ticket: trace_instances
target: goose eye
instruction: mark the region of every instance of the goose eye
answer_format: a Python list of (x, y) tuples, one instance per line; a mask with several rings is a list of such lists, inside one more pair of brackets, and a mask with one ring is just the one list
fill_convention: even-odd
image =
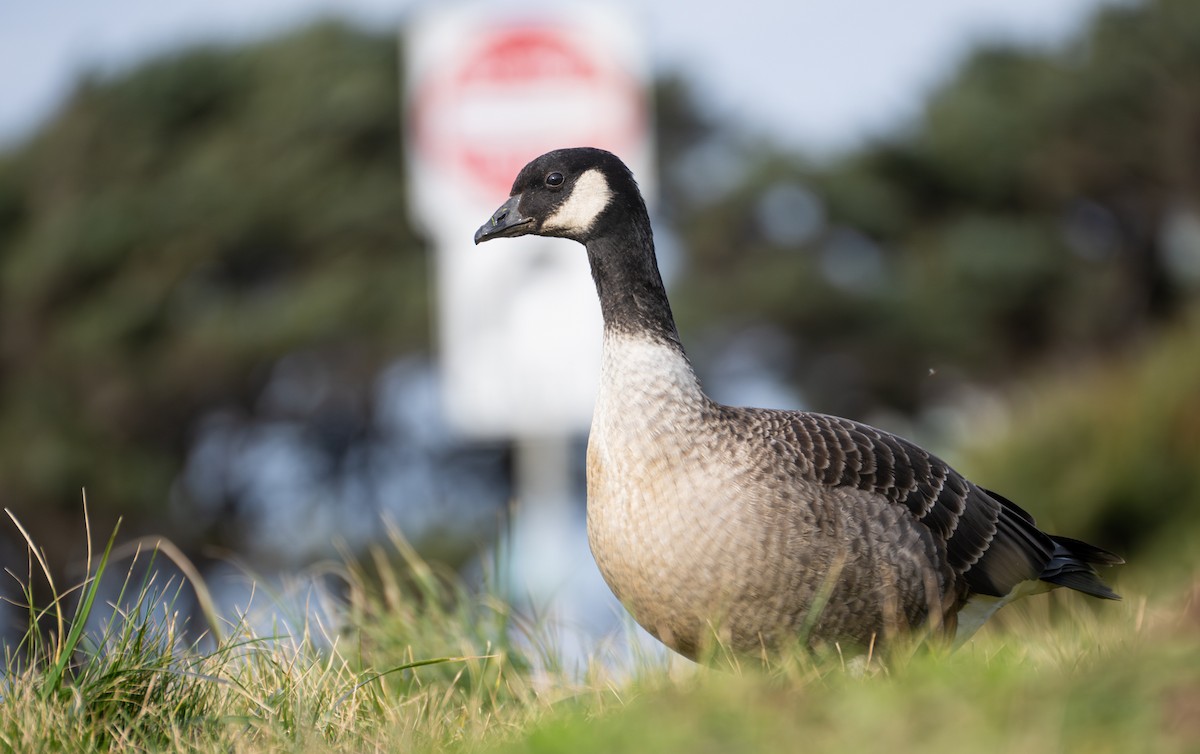
[(563, 184), (564, 178), (560, 172), (552, 172), (545, 177), (545, 184), (550, 187), (557, 187)]

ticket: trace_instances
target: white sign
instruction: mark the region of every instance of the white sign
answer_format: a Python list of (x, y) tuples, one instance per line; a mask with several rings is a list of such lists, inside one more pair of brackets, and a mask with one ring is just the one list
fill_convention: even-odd
[(473, 233), (507, 197), (515, 174), (531, 159), (554, 148), (587, 145), (613, 150), (634, 170), (647, 194), (653, 194), (647, 62), (638, 32), (624, 15), (607, 6), (588, 3), (514, 10), (511, 5), (455, 5), (431, 11), (411, 24), (405, 41), (407, 82), (406, 118), (411, 208), (415, 221), (437, 246), (436, 281), (440, 362), (449, 419), (454, 427), (469, 437), (556, 435), (585, 430), (589, 424), (599, 372), (601, 320), (585, 252), (577, 243), (532, 237), (474, 247)]

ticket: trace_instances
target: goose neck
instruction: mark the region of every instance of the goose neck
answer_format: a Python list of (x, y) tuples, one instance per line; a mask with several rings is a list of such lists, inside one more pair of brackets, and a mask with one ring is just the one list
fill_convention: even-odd
[(627, 225), (623, 232), (592, 238), (586, 245), (593, 277), (599, 299), (606, 332), (617, 332), (679, 344), (677, 329), (657, 264), (648, 221), (641, 225), (634, 223)]

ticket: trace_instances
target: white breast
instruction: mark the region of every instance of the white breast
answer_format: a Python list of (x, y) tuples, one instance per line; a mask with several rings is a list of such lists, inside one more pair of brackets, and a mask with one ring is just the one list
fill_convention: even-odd
[[(609, 332), (605, 336), (600, 384), (589, 441), (589, 481), (618, 484), (631, 495), (640, 490), (640, 496), (652, 493), (664, 475), (678, 472), (680, 467), (668, 457), (682, 452), (681, 444), (688, 433), (698, 431), (706, 399), (685, 356), (669, 344), (643, 337)], [(603, 506), (605, 498), (595, 501)]]
[(640, 623), (671, 646), (671, 637), (694, 633), (691, 617), (722, 598), (709, 557), (714, 548), (701, 540), (718, 532), (712, 526), (709, 496), (701, 488), (716, 483), (705, 475), (699, 433), (705, 432), (703, 414), (707, 401), (685, 356), (667, 343), (615, 333), (606, 333), (601, 382), (588, 449), (588, 533), (594, 557), (609, 586)]

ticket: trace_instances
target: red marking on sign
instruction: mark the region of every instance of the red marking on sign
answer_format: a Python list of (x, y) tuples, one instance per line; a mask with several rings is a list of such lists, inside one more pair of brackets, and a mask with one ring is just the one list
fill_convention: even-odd
[(542, 29), (520, 29), (491, 40), (478, 57), (471, 61), (459, 74), (458, 83), (464, 85), (480, 82), (485, 84), (518, 83), (541, 79), (558, 78), (589, 80), (598, 75), (593, 62), (580, 55), (578, 51), (572, 48), (561, 35)]
[(513, 177), (526, 162), (544, 151), (562, 146), (591, 145), (622, 153), (642, 141), (648, 126), (641, 87), (630, 73), (613, 65), (603, 53), (571, 30), (552, 26), (512, 27), (490, 33), (466, 51), (462, 58), (424, 80), (413, 96), (408, 122), (422, 157), (461, 179), (488, 201), (508, 192)]

